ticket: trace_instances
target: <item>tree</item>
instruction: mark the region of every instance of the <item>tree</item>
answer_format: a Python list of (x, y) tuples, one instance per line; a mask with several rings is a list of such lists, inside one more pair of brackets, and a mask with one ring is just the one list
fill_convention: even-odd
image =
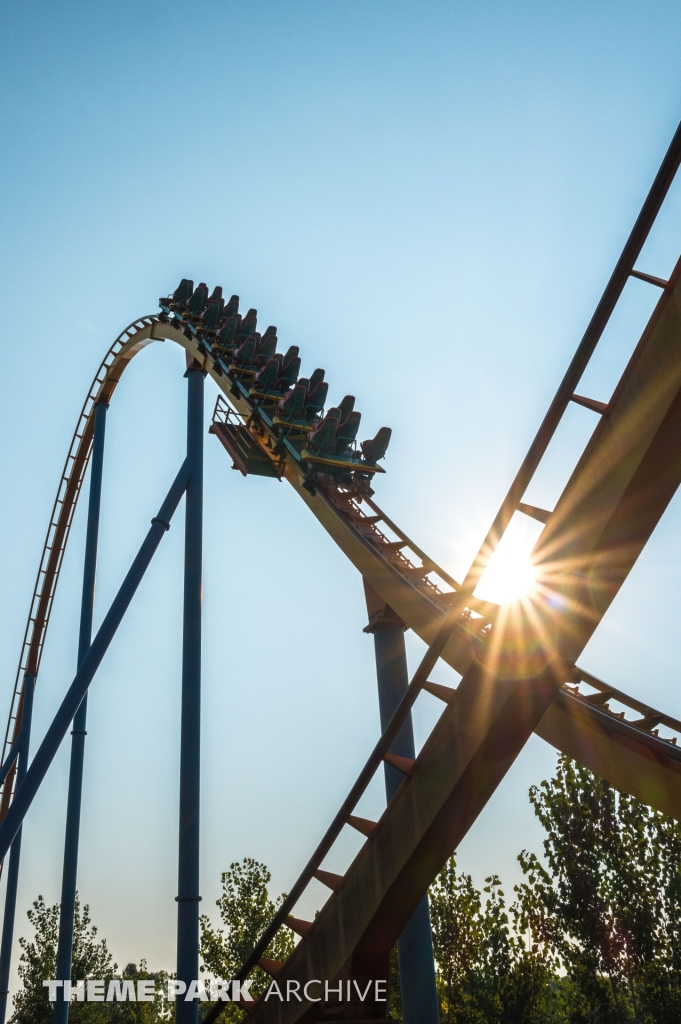
[(165, 997), (168, 979), (173, 976), (163, 971), (153, 972), (148, 971), (146, 960), (142, 959), (138, 967), (135, 963), (128, 963), (120, 976), (121, 980), (132, 980), (135, 985), (142, 980), (154, 980), (156, 995), (153, 1002), (114, 1001), (106, 1004), (109, 1015), (106, 1020), (112, 1024), (169, 1024), (175, 1021), (175, 1004), (166, 1002)]
[(547, 869), (533, 853), (524, 852), (518, 857), (527, 881), (518, 887), (518, 915), (538, 943), (552, 949), (564, 967), (572, 991), (566, 1018), (571, 1024), (670, 1024), (681, 1020), (681, 825), (622, 793), (562, 755), (554, 778), (530, 790), (530, 800), (547, 834), (544, 846)]
[(453, 855), (430, 889), (430, 904), (434, 951), (437, 968), (437, 983), (440, 996), (443, 1022), (455, 1024), (475, 1024), (480, 1019), (476, 1006), (476, 980), (481, 961), (482, 941), (480, 918), (481, 912), (480, 894), (473, 885), (471, 877), (465, 874), (457, 875), (455, 858)]
[[(22, 950), (17, 971), (24, 987), (14, 998), (15, 1012), (11, 1024), (50, 1024), (52, 1017), (52, 1006), (49, 1001), (47, 989), (43, 987), (43, 980), (55, 978), (59, 912), (59, 904), (49, 907), (40, 895), (26, 915), (34, 929), (34, 939), (30, 941), (22, 937), (18, 940)], [(91, 925), (88, 906), (81, 907), (77, 896), (75, 910), (72, 978), (80, 979), (102, 979), (111, 977), (117, 969), (108, 950), (105, 940), (97, 941), (97, 929)], [(81, 1024), (105, 1020), (102, 1007), (98, 1004), (73, 1002), (69, 1013), (70, 1019)]]
[(538, 949), (528, 950), (522, 940), (510, 926), (501, 884), (497, 876), (488, 876), (483, 892), (487, 899), (475, 888), (469, 874), (457, 875), (455, 858), (452, 857), (429, 890), (434, 947), (443, 1024), (532, 1024), (556, 1020), (552, 987), (553, 965)]
[[(221, 877), (223, 895), (216, 901), (224, 928), (214, 929), (206, 915), (201, 916), (201, 943), (202, 971), (215, 978), (225, 980), (233, 978), (254, 947), (261, 934), (272, 919), (285, 894), (274, 903), (267, 894), (271, 876), (266, 866), (251, 858), (246, 858), (240, 863), (235, 861)], [(284, 961), (293, 950), (294, 942), (292, 932), (281, 928), (264, 954), (269, 959)], [(261, 968), (256, 967), (252, 973), (254, 995), (265, 990), (271, 979)], [(240, 1019), (241, 1012), (236, 1005), (228, 1003), (222, 1016), (226, 1020)]]
[[(77, 894), (75, 908), (73, 956), (71, 977), (75, 979), (92, 979), (109, 981), (116, 977), (133, 980), (152, 979), (156, 981), (159, 994), (154, 1003), (121, 1002), (101, 1003), (72, 1001), (69, 1010), (69, 1024), (155, 1024), (168, 1019), (168, 1012), (164, 1008), (160, 993), (168, 977), (162, 972), (152, 974), (147, 971), (146, 963), (142, 961), (139, 968), (134, 964), (128, 964), (121, 976), (116, 974), (118, 967), (108, 949), (106, 940), (97, 940), (97, 929), (91, 923), (88, 905), (81, 907)], [(34, 939), (19, 938), (22, 954), (17, 968), (23, 986), (14, 998), (14, 1013), (9, 1024), (51, 1024), (53, 1007), (48, 998), (48, 991), (43, 985), (43, 980), (55, 978), (58, 930), (60, 905), (47, 906), (40, 895), (26, 915), (34, 930)]]

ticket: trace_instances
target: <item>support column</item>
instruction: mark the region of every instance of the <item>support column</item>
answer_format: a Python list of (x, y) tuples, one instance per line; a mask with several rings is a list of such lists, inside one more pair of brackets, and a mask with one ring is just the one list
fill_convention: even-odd
[[(64, 851), (59, 927), (55, 978), (61, 980), (71, 980), (71, 974), (81, 806), (87, 711), (87, 692), (73, 720)], [(99, 402), (94, 409), (94, 429), (82, 593), (77, 668), (81, 666), (91, 644), (94, 609), (106, 418), (107, 406)], [(69, 1011), (69, 1001), (64, 1001), (63, 989), (58, 989), (53, 1012), (53, 1024), (67, 1024)]]
[[(202, 588), (203, 466), (203, 418), (204, 373), (195, 362), (188, 369), (187, 458), (189, 473), (186, 497), (183, 638), (182, 676), (178, 886), (177, 977), (189, 989), (191, 981), (199, 979), (199, 901), (200, 781), (201, 646)], [(198, 1024), (198, 999), (187, 1001), (179, 994), (176, 1006), (176, 1024)]]
[[(398, 940), (399, 971), (403, 1018), (404, 1024), (439, 1024), (439, 1003), (436, 990), (434, 960), (428, 898), (426, 893), (420, 902)], [(384, 731), (407, 690), (409, 683), (404, 636), (405, 626), (403, 620), (364, 582), (369, 622), (364, 632), (373, 633), (375, 650), (381, 731)], [(390, 748), (390, 752), (411, 759), (415, 758), (415, 747), (411, 714), (408, 715)], [(392, 766), (384, 764), (386, 796), (388, 803), (405, 777)]]
[[(10, 848), (2, 937), (0, 945), (0, 1024), (5, 1024), (9, 986), (9, 981), (21, 850), (22, 832), (21, 827), (15, 837)], [(24, 677), (24, 684), (21, 708), (21, 731), (19, 739), (18, 764), (16, 779), (17, 792), (26, 774), (29, 751), (35, 681), (35, 675), (27, 673)]]

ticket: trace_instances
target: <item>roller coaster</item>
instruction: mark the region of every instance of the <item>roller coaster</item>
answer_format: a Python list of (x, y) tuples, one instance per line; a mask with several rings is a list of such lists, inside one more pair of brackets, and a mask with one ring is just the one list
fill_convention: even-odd
[[(285, 990), (305, 994), (291, 1000), (239, 997), (253, 1024), (385, 1019), (385, 1003), (378, 993), (360, 1000), (368, 981), (386, 977), (390, 950), (398, 943), (405, 1024), (427, 1024), (437, 1020), (426, 890), (474, 822), (532, 732), (626, 793), (681, 821), (681, 722), (595, 676), (576, 664), (681, 482), (681, 259), (667, 281), (635, 268), (637, 260), (681, 162), (681, 130), (679, 126), (615, 269), (553, 401), (468, 574), (459, 583), (412, 541), (374, 500), (391, 435), (386, 426), (359, 444), (360, 414), (351, 395), (326, 410), (328, 386), (321, 368), (302, 379), (298, 347), (279, 353), (276, 327), (258, 333), (256, 309), (239, 314), (239, 299), (184, 278), (173, 294), (160, 299), (160, 312), (137, 319), (118, 336), (104, 357), (83, 405), (62, 474), (45, 541), (13, 689), (0, 770), (0, 860), (9, 859), (0, 963), (0, 1012), (5, 1023), (23, 819), (69, 727), (73, 727), (56, 977), (70, 979), (87, 692), (126, 609), (183, 496), (186, 500), (178, 905), (178, 980), (198, 979), (199, 815), (203, 409), (203, 382), (208, 375), (220, 389), (210, 428), (240, 473), (287, 481), (362, 576), (376, 653), (382, 733), (346, 799), (270, 924), (236, 976), (243, 983), (257, 964)], [(140, 350), (157, 341), (173, 341), (186, 351), (188, 389), (187, 456), (97, 634), (91, 634), (106, 412), (123, 373)], [(76, 507), (90, 462), (91, 470), (78, 666), (72, 684), (32, 760), (28, 760), (33, 697), (55, 593)], [(630, 276), (660, 290), (656, 307), (607, 404), (578, 394), (576, 389)], [(498, 605), (475, 595), (483, 574), (514, 515), (530, 516), (544, 527), (532, 553), (536, 583), (531, 600)], [(553, 510), (537, 508), (522, 499), (570, 402), (598, 413), (599, 420)], [(442, 701), (442, 714), (416, 757), (410, 711), (422, 690)], [(342, 877), (323, 868), (325, 858), (346, 825), (363, 834), (363, 846)], [(388, 805), (377, 823), (356, 816), (357, 803), (383, 764)], [(294, 916), (295, 907), (313, 877), (328, 887), (331, 895), (313, 922)], [(285, 963), (266, 958), (271, 940), (282, 926), (301, 937)], [(407, 678), (404, 630), (412, 629), (428, 647), (411, 681)], [(457, 687), (446, 687), (428, 678), (440, 658), (461, 677)], [(177, 1022), (198, 1021), (197, 1002), (177, 1002)], [(54, 1022), (68, 1020), (68, 1000), (55, 1003)], [(316, 978), (332, 983), (321, 998), (310, 986)], [(216, 1021), (227, 1004), (217, 1001), (205, 1020)]]

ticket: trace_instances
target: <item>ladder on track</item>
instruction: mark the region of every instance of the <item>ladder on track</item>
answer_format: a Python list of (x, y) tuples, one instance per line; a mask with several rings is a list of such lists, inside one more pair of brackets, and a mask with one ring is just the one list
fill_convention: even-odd
[[(410, 687), (413, 699), (424, 688), (444, 700), (445, 711), (413, 763), (387, 753), (389, 743), (383, 738), (322, 847), (303, 875), (303, 883), (315, 876), (329, 885), (333, 893), (313, 923), (277, 916), (303, 937), (285, 964), (274, 965), (277, 983), (304, 983), (314, 978), (356, 978), (362, 984), (382, 975), (390, 950), (425, 891), (477, 817), (531, 733), (538, 726), (567, 680), (590, 683), (599, 698), (582, 698), (582, 705), (597, 708), (616, 695), (593, 677), (574, 668), (576, 660), (614, 598), (681, 481), (681, 260), (596, 430), (537, 543), (536, 563), (544, 593), (530, 608), (512, 606), (498, 614), (492, 626), (469, 645), (475, 647), (458, 687), (450, 690), (427, 681), (433, 658), (419, 669)], [(343, 877), (324, 878), (323, 859), (343, 824), (353, 825), (354, 806), (382, 758), (404, 773), (404, 781), (378, 823), (360, 826), (371, 834)], [(251, 1008), (254, 1022), (293, 1022), (314, 1011), (314, 1005), (260, 999)], [(637, 728), (648, 730), (664, 716), (645, 711)], [(668, 743), (668, 754), (677, 774), (681, 768), (676, 745)], [(299, 885), (291, 893), (296, 900), (302, 892)], [(288, 899), (283, 911), (293, 909)]]

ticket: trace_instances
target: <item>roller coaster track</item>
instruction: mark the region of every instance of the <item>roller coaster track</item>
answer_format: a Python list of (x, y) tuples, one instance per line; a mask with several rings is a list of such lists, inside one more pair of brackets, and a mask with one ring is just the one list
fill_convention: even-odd
[[(24, 678), (37, 676), (66, 545), (91, 452), (95, 404), (109, 403), (125, 369), (140, 350), (155, 341), (174, 341), (212, 378), (220, 391), (211, 429), (231, 454), (236, 468), (286, 479), (362, 576), (379, 615), (388, 610), (431, 647), (399, 713), (404, 718), (422, 688), (443, 700), (446, 708), (415, 762), (404, 763), (387, 752), (400, 721), (392, 721), (336, 819), (242, 973), (259, 963), (281, 979), (374, 977), (421, 896), (484, 805), (532, 731), (624, 791), (681, 820), (681, 722), (628, 695), (577, 666), (576, 661), (631, 568), (681, 480), (681, 260), (667, 282), (633, 269), (635, 262), (681, 158), (681, 129), (675, 139), (583, 342), (535, 442), (467, 578), (459, 584), (403, 532), (375, 502), (365, 474), (335, 481), (312, 464), (278, 427), (211, 334), (196, 327), (196, 321), (162, 299), (162, 312), (136, 320), (119, 335), (103, 359), (79, 416), (54, 503), (27, 622), (4, 741), (3, 761), (20, 733)], [(657, 306), (609, 403), (579, 397), (573, 390), (630, 275), (662, 289)], [(532, 609), (508, 610), (474, 596), (481, 571), (516, 510), (546, 524), (534, 553), (543, 595)], [(570, 400), (599, 412), (602, 416), (555, 508), (549, 512), (522, 503), (523, 492)], [(353, 817), (355, 805), (382, 758), (401, 770), (406, 779), (377, 824)], [(368, 835), (367, 841), (343, 878), (322, 870), (323, 857), (346, 822)], [(319, 1012), (310, 1000), (300, 1003), (257, 1003), (246, 1006), (257, 1021), (314, 1020)], [(300, 921), (289, 914), (313, 875), (334, 891), (315, 923)], [(285, 965), (261, 958), (273, 932), (284, 923), (304, 937)], [(456, 690), (438, 686), (426, 678), (438, 655), (463, 678)], [(5, 814), (14, 794), (15, 774), (10, 771), (3, 786), (0, 817)]]
[[(676, 735), (664, 740), (653, 731), (661, 725), (681, 735), (681, 722), (616, 689), (577, 667), (536, 730), (549, 743), (574, 757), (607, 780), (677, 818), (681, 818), (681, 750), (675, 746)], [(288, 480), (338, 545), (382, 599), (427, 643), (432, 641), (459, 584), (400, 529), (371, 498), (343, 488), (317, 487), (315, 497), (306, 490), (299, 464), (289, 452), (279, 462), (282, 477)], [(245, 396), (236, 397), (227, 367), (216, 373), (210, 356), (200, 354), (197, 341), (153, 314), (136, 320), (117, 337), (99, 367), (80, 414), (64, 466), (47, 533), (33, 595), (4, 741), (3, 761), (20, 729), (22, 680), (26, 673), (38, 674), (52, 606), (73, 517), (90, 456), (95, 403), (110, 401), (122, 374), (138, 351), (156, 341), (173, 340), (201, 361), (245, 423), (253, 411)], [(462, 613), (460, 626), (443, 652), (443, 659), (463, 676), (498, 613), (499, 607), (472, 597)], [(638, 723), (608, 709), (608, 700), (639, 713)], [(218, 434), (225, 415), (220, 400), (212, 430)], [(380, 522), (399, 539), (395, 542), (379, 527)], [(3, 810), (12, 786), (8, 774)], [(251, 432), (259, 439), (258, 426), (253, 422)], [(649, 774), (655, 778), (654, 788), (648, 788)]]

